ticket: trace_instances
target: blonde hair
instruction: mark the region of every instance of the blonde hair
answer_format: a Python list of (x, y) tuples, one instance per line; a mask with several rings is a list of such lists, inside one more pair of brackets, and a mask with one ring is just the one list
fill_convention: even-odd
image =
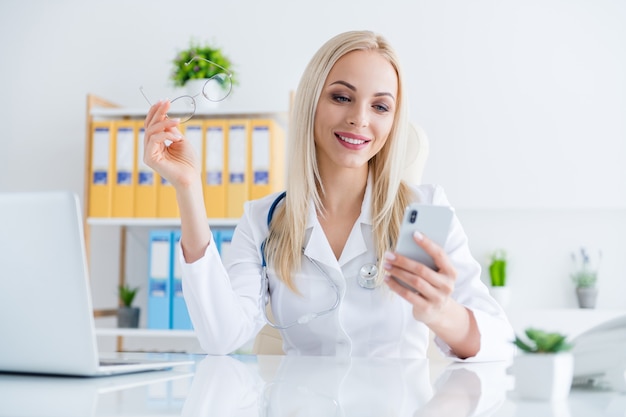
[[(369, 169), (373, 184), (372, 193), (373, 232), (377, 257), (382, 260), (384, 252), (395, 245), (404, 211), (411, 198), (409, 189), (401, 180), (407, 146), (408, 111), (402, 74), (398, 58), (390, 44), (381, 36), (369, 31), (351, 31), (337, 35), (325, 43), (312, 58), (305, 70), (297, 89), (290, 118), (287, 178), (287, 191), (285, 202), (277, 208), (270, 226), (266, 247), (266, 256), (269, 265), (273, 265), (278, 276), (292, 291), (297, 292), (291, 273), (300, 269), (306, 226), (311, 199), (318, 212), (324, 212), (319, 193), (323, 188), (317, 166), (314, 139), (314, 121), (317, 104), (329, 72), (338, 60), (348, 53), (357, 50), (376, 51), (388, 60), (395, 70), (398, 78), (398, 91), (394, 121), (388, 139), (383, 147), (369, 162)], [(383, 273), (380, 267), (378, 281), (382, 279)]]

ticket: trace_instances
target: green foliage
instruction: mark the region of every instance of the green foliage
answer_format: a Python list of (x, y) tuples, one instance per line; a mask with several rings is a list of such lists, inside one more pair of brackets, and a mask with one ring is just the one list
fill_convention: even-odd
[(506, 253), (504, 250), (500, 249), (493, 252), (491, 256), (491, 262), (489, 267), (489, 271), (491, 282), (492, 287), (500, 287), (506, 285), (506, 270), (507, 264)]
[(566, 341), (566, 336), (558, 333), (549, 333), (542, 330), (531, 328), (525, 329), (525, 334), (529, 341), (524, 341), (517, 335), (514, 344), (523, 351), (529, 353), (555, 353), (569, 351), (574, 346)]
[(597, 282), (599, 264), (602, 256), (602, 252), (598, 252), (598, 256), (594, 266), (589, 254), (585, 248), (581, 247), (578, 253), (573, 252), (571, 256), (576, 269), (570, 276), (577, 288), (585, 288), (594, 287)]
[[(191, 79), (201, 79), (210, 78), (220, 73), (224, 73), (224, 70), (212, 64), (201, 59), (195, 59), (190, 64), (186, 64), (195, 57), (207, 59), (231, 72), (232, 74), (232, 63), (229, 58), (224, 55), (221, 49), (210, 45), (206, 43), (202, 44), (192, 41), (188, 48), (179, 52), (173, 61), (173, 68), (171, 78), (175, 86), (182, 87)], [(238, 84), (233, 73), (231, 78), (233, 86)]]
[(118, 293), (120, 300), (124, 306), (129, 307), (131, 306), (138, 291), (140, 287), (132, 287), (127, 284), (118, 286)]

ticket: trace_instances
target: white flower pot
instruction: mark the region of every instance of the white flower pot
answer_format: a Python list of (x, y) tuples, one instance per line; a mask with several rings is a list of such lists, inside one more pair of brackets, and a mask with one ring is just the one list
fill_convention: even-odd
[(553, 354), (547, 353), (522, 353), (514, 358), (513, 368), (513, 372), (515, 379), (515, 391), (520, 399), (537, 400), (560, 400), (568, 397), (571, 387), (572, 382), (574, 361), (573, 356), (570, 352), (562, 352)]
[(505, 286), (493, 286), (489, 288), (491, 296), (499, 303), (502, 308), (506, 308), (510, 302), (511, 296), (511, 291), (509, 287)]
[[(196, 112), (201, 113), (205, 111), (217, 108), (220, 102), (210, 101), (202, 94), (202, 90), (208, 80), (206, 79), (191, 79), (193, 80), (188, 80), (185, 86), (188, 95), (192, 96), (196, 103)], [(211, 88), (215, 89), (220, 88), (213, 82), (208, 84), (207, 88)], [(219, 93), (213, 93), (212, 96), (219, 96)]]

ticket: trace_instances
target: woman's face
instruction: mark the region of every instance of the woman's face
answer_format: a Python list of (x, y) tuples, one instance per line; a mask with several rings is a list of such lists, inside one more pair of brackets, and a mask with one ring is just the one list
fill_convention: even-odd
[(398, 86), (397, 74), (389, 61), (376, 51), (354, 51), (345, 55), (336, 62), (326, 80), (316, 110), (314, 126), (314, 135), (318, 162), (320, 169), (361, 168), (383, 147), (391, 130), (395, 115)]

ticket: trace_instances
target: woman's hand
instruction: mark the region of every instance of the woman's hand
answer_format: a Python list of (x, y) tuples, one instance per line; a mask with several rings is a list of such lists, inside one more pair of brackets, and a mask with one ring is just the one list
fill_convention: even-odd
[[(170, 106), (170, 101), (159, 101), (150, 108), (145, 120), (144, 154), (143, 158), (144, 162), (172, 184), (177, 189), (181, 186), (185, 186), (200, 179), (201, 168), (198, 157), (190, 142), (184, 138), (178, 128), (179, 122), (175, 119), (171, 119), (166, 116)], [(171, 142), (168, 147), (166, 140)]]
[(440, 319), (450, 301), (450, 297), (454, 289), (456, 278), (456, 271), (443, 248), (421, 234), (417, 232), (413, 240), (431, 256), (439, 271), (436, 271), (419, 262), (395, 253), (389, 252), (385, 255), (385, 261), (383, 266), (387, 275), (386, 280), (390, 288), (413, 305), (413, 315), (415, 319), (423, 322), (428, 325)]
[(428, 254), (432, 257), (438, 270), (436, 271), (418, 262), (395, 253), (388, 252), (385, 256), (384, 267), (388, 286), (411, 304), (414, 318), (424, 323), (442, 340), (449, 346), (453, 354), (461, 358), (468, 358), (476, 355), (480, 349), (480, 335), (474, 315), (471, 311), (451, 298), (456, 283), (457, 273), (446, 253), (442, 248), (417, 231), (413, 239)]

